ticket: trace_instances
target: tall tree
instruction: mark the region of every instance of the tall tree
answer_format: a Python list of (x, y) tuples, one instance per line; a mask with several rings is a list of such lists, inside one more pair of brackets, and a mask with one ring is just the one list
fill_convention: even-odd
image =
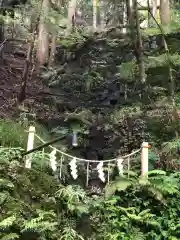
[[(57, 19), (55, 23), (55, 24), (52, 25), (51, 32), (51, 49), (50, 53), (49, 58), (48, 66), (51, 67), (54, 61), (54, 59), (56, 51), (56, 43), (58, 31), (57, 30), (57, 26), (55, 25), (58, 25)], [(61, 9), (59, 8), (64, 6), (64, 2), (60, 0), (55, 0), (54, 3), (56, 6), (58, 11), (59, 10)]]
[(141, 82), (142, 83), (144, 84), (146, 82), (146, 78), (144, 62), (143, 57), (143, 49), (142, 38), (140, 30), (140, 21), (139, 17), (138, 4), (137, 0), (134, 0), (134, 8), (136, 24), (136, 33), (137, 37), (136, 44), (136, 55), (137, 61), (139, 68), (139, 74)]
[(93, 27), (95, 31), (97, 27), (97, 0), (93, 0)]
[(74, 30), (75, 24), (75, 16), (76, 12), (77, 0), (71, 0), (69, 1), (68, 10), (68, 23), (67, 32), (69, 33)]
[(160, 14), (161, 24), (164, 26), (168, 25), (170, 23), (171, 19), (171, 13), (170, 0), (160, 0)]
[[(151, 9), (148, 9), (149, 17), (148, 15), (149, 21), (148, 20), (149, 24), (147, 24), (151, 27), (155, 25), (154, 19), (152, 18), (152, 14), (155, 19), (157, 18), (157, 14), (158, 2), (160, 1), (156, 0), (152, 0), (151, 2), (151, 6), (150, 6), (149, 6), (149, 0), (147, 1), (148, 7), (148, 8), (151, 7), (149, 8)], [(149, 11), (150, 11), (152, 12), (150, 13)]]
[(127, 0), (125, 1), (126, 5), (126, 9), (127, 19), (127, 23), (130, 24), (132, 12), (132, 9), (133, 5), (132, 0)]
[(37, 42), (37, 57), (40, 65), (42, 65), (48, 62), (49, 56), (49, 33), (47, 23), (47, 18), (50, 8), (50, 1), (48, 0), (43, 0), (42, 2), (41, 9), (41, 13), (39, 25), (38, 39)]

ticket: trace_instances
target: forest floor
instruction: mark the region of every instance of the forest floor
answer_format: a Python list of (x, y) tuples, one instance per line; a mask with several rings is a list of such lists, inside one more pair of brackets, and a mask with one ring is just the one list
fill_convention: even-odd
[(1, 50), (0, 55), (0, 118), (11, 118), (17, 114), (21, 111), (30, 112), (34, 113), (40, 118), (50, 117), (56, 113), (55, 109), (50, 109), (48, 105), (44, 104), (42, 100), (48, 96), (44, 96), (45, 93), (49, 93), (49, 89), (43, 84), (41, 79), (38, 75), (37, 70), (33, 70), (33, 66), (30, 66), (28, 73), (28, 78), (26, 92), (26, 99), (23, 103), (23, 107), (19, 107), (17, 99), (19, 94), (21, 90), (22, 78), (23, 71), (26, 63), (26, 56), (28, 47), (27, 43), (22, 44), (9, 42), (4, 44), (4, 46)]

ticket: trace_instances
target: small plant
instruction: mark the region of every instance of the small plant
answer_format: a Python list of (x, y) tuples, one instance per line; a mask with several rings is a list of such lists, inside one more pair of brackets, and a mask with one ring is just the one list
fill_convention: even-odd
[(25, 133), (25, 129), (24, 128), (19, 122), (9, 121), (0, 120), (0, 144), (1, 146), (14, 147), (20, 147), (25, 148), (27, 140), (27, 133)]

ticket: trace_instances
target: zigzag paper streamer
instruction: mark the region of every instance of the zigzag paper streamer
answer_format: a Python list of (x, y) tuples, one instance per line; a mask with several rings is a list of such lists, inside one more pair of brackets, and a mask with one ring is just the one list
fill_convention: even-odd
[(53, 171), (56, 171), (57, 169), (56, 155), (56, 149), (52, 149), (54, 150), (49, 154), (50, 158), (50, 164)]
[(70, 163), (69, 163), (71, 171), (71, 174), (74, 179), (77, 179), (78, 176), (77, 171), (77, 161), (75, 157), (74, 157)]
[(117, 160), (117, 166), (119, 171), (119, 175), (123, 175), (123, 161), (125, 161), (121, 158), (120, 158), (118, 159)]
[(103, 170), (103, 162), (100, 162), (97, 166), (97, 168), (100, 180), (103, 182), (105, 182), (105, 178)]

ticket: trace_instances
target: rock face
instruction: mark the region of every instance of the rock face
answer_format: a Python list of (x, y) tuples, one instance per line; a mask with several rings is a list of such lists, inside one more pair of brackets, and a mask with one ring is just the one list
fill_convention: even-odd
[[(96, 34), (96, 36), (82, 38), (78, 41), (71, 38), (63, 40), (57, 48), (56, 60), (57, 66), (50, 72), (46, 72), (42, 74), (44, 81), (54, 96), (52, 98), (56, 106), (58, 115), (61, 119), (57, 125), (62, 132), (64, 128), (68, 128), (68, 136), (70, 136), (74, 128), (78, 133), (78, 138), (79, 144), (77, 153), (86, 157), (93, 152), (98, 160), (116, 156), (118, 154), (125, 154), (140, 147), (142, 141), (146, 140), (150, 141), (154, 139), (155, 130), (152, 124), (159, 122), (162, 116), (164, 122), (169, 117), (162, 115), (164, 105), (158, 106), (154, 103), (163, 96), (165, 90), (157, 90), (162, 84), (161, 79), (166, 79), (168, 82), (167, 67), (164, 60), (161, 60), (161, 55), (158, 61), (154, 60), (157, 55), (157, 51), (162, 51), (158, 47), (158, 42), (159, 36), (155, 37), (145, 37), (144, 42), (145, 64), (147, 76), (147, 87), (145, 92), (144, 87), (139, 81), (138, 72), (135, 55), (130, 39), (118, 31), (118, 29), (113, 29), (103, 34)], [(171, 35), (167, 36), (168, 44), (173, 48), (172, 41), (172, 37), (178, 41), (179, 37), (177, 33), (176, 36)], [(157, 106), (161, 113), (156, 114)], [(156, 46), (153, 44), (157, 42)]]
[(104, 159), (121, 154), (129, 153), (134, 149), (139, 148), (145, 136), (144, 132), (146, 125), (143, 120), (134, 117), (130, 119), (126, 111), (124, 113), (124, 107), (131, 108), (132, 112), (137, 110), (133, 106), (136, 102), (140, 101), (139, 90), (140, 92), (139, 84), (135, 82), (136, 77), (134, 73), (135, 63), (135, 58), (130, 39), (119, 39), (114, 37), (113, 31), (106, 36), (98, 36), (90, 38), (85, 38), (80, 43), (66, 44), (58, 46), (56, 55), (57, 67), (50, 72), (45, 72), (41, 75), (44, 81), (49, 87), (58, 111), (59, 116), (66, 118), (66, 122), (58, 121), (56, 126), (52, 125), (52, 128), (59, 126), (59, 130), (68, 127), (70, 135), (73, 128), (79, 132), (78, 135), (79, 144), (78, 149), (79, 154), (88, 158), (92, 151), (96, 155), (96, 159)]
[[(159, 66), (157, 74), (157, 62), (155, 62), (153, 67), (149, 66), (150, 58), (145, 59), (145, 63), (147, 68), (147, 81), (148, 89), (144, 93), (144, 86), (139, 82), (138, 71), (134, 52), (131, 41), (116, 29), (112, 29), (104, 34), (96, 34), (90, 37), (84, 36), (79, 39), (70, 38), (62, 39), (60, 43), (57, 47), (56, 64), (53, 69), (42, 71), (39, 77), (35, 71), (32, 79), (29, 78), (27, 92), (27, 98), (24, 103), (24, 107), (31, 113), (31, 108), (35, 114), (37, 119), (54, 135), (61, 135), (65, 136), (62, 144), (75, 154), (89, 158), (93, 152), (94, 158), (101, 159), (105, 159), (113, 157), (119, 154), (125, 154), (140, 147), (142, 141), (146, 140), (150, 141), (154, 137), (149, 138), (150, 132), (154, 131), (152, 127), (149, 127), (149, 119), (146, 113), (147, 109), (153, 113), (153, 105), (157, 98), (161, 98), (161, 93), (154, 91), (154, 87), (162, 85), (162, 78), (164, 83), (167, 78), (167, 69), (163, 66)], [(11, 117), (18, 112), (16, 101), (12, 103), (12, 94), (15, 100), (21, 85), (21, 78), (25, 56), (21, 54), (14, 49), (11, 53), (15, 62), (11, 61), (9, 52), (3, 58), (3, 65), (1, 69), (1, 77), (2, 79), (0, 88), (4, 91), (3, 96), (0, 95), (1, 103), (4, 110), (0, 111), (0, 117), (7, 118), (7, 114)], [(152, 39), (147, 38), (144, 42), (144, 48), (146, 56), (152, 54), (156, 51), (150, 48)], [(71, 142), (73, 130), (78, 133), (78, 148), (73, 148)], [(172, 36), (178, 40), (179, 36)], [(174, 44), (171, 49), (175, 49)]]

